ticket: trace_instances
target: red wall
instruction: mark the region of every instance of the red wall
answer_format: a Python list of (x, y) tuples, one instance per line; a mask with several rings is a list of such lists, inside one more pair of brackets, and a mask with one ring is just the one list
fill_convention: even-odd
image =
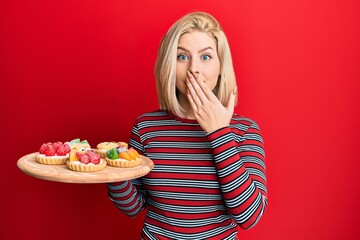
[(196, 10), (208, 11), (221, 22), (231, 44), (239, 91), (239, 102), (236, 111), (257, 121), (262, 129), (266, 146), (269, 205), (265, 215), (256, 227), (248, 231), (241, 231), (242, 239), (255, 240), (271, 239), (292, 240), (312, 239), (321, 240), (360, 239), (360, 176), (359, 172), (360, 164), (360, 69), (360, 3), (356, 0), (313, 1), (309, 0), (279, 1), (189, 1), (99, 1), (79, 0), (75, 1), (7, 0), (0, 2), (0, 43), (1, 115), (0, 122), (2, 157), (0, 228), (0, 239), (96, 239), (137, 239), (142, 223), (142, 216), (132, 220), (116, 210), (107, 198), (105, 184), (69, 184), (45, 181), (28, 176), (17, 169), (16, 162), (21, 156), (36, 151), (44, 141), (64, 141), (79, 137), (87, 140), (94, 146), (99, 142), (112, 140), (127, 141), (133, 121), (141, 113), (157, 108), (157, 101), (153, 68), (160, 39), (174, 21), (186, 13)]

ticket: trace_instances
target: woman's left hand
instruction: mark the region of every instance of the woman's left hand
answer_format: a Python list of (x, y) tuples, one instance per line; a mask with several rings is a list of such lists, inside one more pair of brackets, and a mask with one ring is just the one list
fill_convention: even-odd
[(235, 102), (236, 93), (237, 89), (235, 87), (230, 95), (225, 107), (222, 104), (209, 87), (197, 76), (195, 76), (188, 71), (186, 83), (188, 88), (187, 96), (191, 106), (194, 112), (195, 117), (204, 131), (209, 133), (226, 126), (229, 126), (232, 115), (233, 115)]

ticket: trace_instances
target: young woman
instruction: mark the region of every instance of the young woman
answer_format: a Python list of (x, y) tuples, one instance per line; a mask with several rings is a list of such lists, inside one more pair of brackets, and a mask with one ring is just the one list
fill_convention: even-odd
[(178, 20), (162, 39), (155, 68), (155, 73), (160, 110), (144, 114), (136, 119), (129, 142), (130, 146), (154, 161), (154, 169), (144, 177), (133, 180), (107, 184), (109, 197), (118, 208), (126, 214), (133, 217), (147, 208), (141, 239), (195, 239), (237, 239), (237, 227), (244, 229), (252, 228), (260, 219), (267, 205), (267, 194), (263, 142), (259, 128), (254, 121), (234, 113), (237, 95), (236, 83), (229, 46), (226, 38), (218, 22), (208, 13), (197, 12), (189, 14)]

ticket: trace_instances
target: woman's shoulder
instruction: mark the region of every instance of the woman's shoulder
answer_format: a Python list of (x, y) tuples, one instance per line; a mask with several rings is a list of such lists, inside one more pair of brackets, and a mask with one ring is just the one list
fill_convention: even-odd
[(140, 121), (153, 120), (157, 120), (167, 118), (169, 117), (169, 115), (168, 111), (164, 110), (156, 110), (152, 111), (146, 112), (137, 117), (137, 118), (138, 123)]
[(259, 127), (256, 121), (248, 117), (246, 117), (242, 115), (235, 113), (234, 113), (232, 118), (231, 121), (230, 125), (231, 125), (235, 128), (240, 128), (244, 130), (245, 130), (251, 127), (255, 128), (259, 128)]

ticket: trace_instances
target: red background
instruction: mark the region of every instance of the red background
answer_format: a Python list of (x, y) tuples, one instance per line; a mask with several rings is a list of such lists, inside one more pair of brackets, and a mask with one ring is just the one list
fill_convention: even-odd
[(240, 238), (249, 240), (276, 239), (304, 239), (329, 240), (360, 239), (360, 176), (359, 172), (360, 114), (360, 5), (358, 0), (313, 1), (309, 0), (199, 1), (113, 1), (109, 0), (43, 1), (2, 0), (0, 4), (0, 43), (1, 115), (0, 122), (2, 158), (1, 177), (0, 239), (138, 239), (143, 217), (130, 219), (118, 211), (107, 198), (105, 184), (71, 184), (46, 181), (31, 177), (18, 170), (16, 163), (21, 156), (36, 151), (44, 141), (66, 141), (75, 138), (87, 139), (93, 146), (102, 141), (127, 141), (134, 119), (143, 112), (157, 109), (157, 99), (153, 68), (160, 39), (174, 21), (188, 12), (200, 10), (213, 14), (222, 24), (231, 46), (239, 91), (239, 102), (235, 111), (258, 121), (262, 130), (266, 146), (269, 206), (259, 224), (250, 231), (240, 231)]

